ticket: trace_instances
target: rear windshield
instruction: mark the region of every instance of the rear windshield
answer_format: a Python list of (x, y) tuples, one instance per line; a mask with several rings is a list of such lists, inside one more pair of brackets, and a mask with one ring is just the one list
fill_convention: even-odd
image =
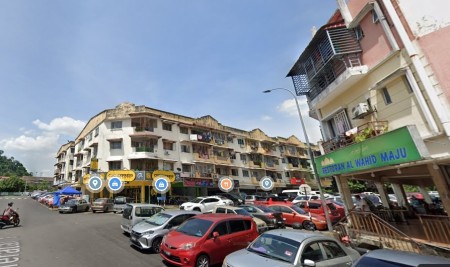
[(127, 205), (123, 212), (123, 218), (127, 218), (131, 215), (132, 211), (132, 207), (131, 205)]

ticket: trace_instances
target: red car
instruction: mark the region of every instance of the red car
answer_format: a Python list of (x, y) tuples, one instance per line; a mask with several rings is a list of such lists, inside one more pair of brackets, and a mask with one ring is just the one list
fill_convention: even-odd
[[(322, 205), (322, 201), (320, 200), (311, 200), (309, 201), (301, 201), (295, 204), (296, 205), (301, 208), (308, 212), (324, 216), (325, 218), (325, 213), (323, 208)], [(330, 219), (333, 224), (337, 223), (341, 218), (341, 216), (338, 211), (335, 205), (330, 201), (326, 201), (327, 207), (327, 211), (329, 215)]]
[(322, 230), (326, 230), (327, 226), (326, 219), (322, 216), (315, 214), (311, 213), (311, 217), (309, 213), (295, 205), (291, 204), (274, 204), (266, 206), (278, 212), (282, 212), (282, 215), (285, 220), (285, 225), (291, 226), (295, 223), (300, 223), (304, 229), (310, 229), (312, 223), (315, 229)]
[(223, 214), (201, 214), (187, 220), (176, 229), (171, 231), (165, 235), (162, 241), (160, 249), (160, 254), (163, 259), (173, 265), (182, 266), (208, 266), (223, 263), (224, 257), (233, 252), (244, 248), (259, 236), (256, 224), (251, 217), (241, 215)]

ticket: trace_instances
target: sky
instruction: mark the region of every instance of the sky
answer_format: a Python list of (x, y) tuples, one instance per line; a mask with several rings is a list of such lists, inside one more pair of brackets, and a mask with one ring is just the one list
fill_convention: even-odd
[[(103, 0), (51, 1), (47, 0), (0, 0), (0, 19), (0, 150), (4, 151), (3, 155), (21, 162), (27, 170), (37, 176), (53, 176), (57, 150), (69, 140), (74, 140), (89, 119), (106, 109), (112, 109), (124, 101), (194, 118), (210, 115), (224, 125), (248, 131), (258, 128), (271, 137), (287, 137), (294, 135), (305, 141), (294, 99), (288, 91), (278, 90), (263, 95), (262, 91), (274, 88), (285, 88), (294, 92), (292, 81), (286, 75), (312, 38), (312, 29), (322, 27), (337, 9), (336, 1), (266, 0), (152, 0), (115, 1)], [(309, 141), (315, 143), (321, 139), (319, 124), (308, 116), (308, 106), (304, 95), (298, 97)]]

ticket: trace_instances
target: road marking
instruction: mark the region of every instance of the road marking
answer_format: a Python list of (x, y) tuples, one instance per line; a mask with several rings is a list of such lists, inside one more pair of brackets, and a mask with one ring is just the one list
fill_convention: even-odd
[(20, 254), (20, 244), (17, 238), (18, 237), (3, 237), (1, 238), (0, 239), (0, 267), (15, 267), (19, 266)]

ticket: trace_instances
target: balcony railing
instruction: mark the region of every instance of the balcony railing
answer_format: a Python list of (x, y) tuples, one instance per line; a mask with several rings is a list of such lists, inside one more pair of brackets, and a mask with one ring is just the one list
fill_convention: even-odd
[(341, 148), (346, 147), (352, 144), (363, 141), (369, 138), (381, 135), (388, 131), (388, 121), (372, 121), (357, 127), (356, 132), (357, 133), (346, 135), (345, 134), (337, 136), (333, 139), (331, 139), (322, 143), (322, 146), (325, 153), (326, 154)]
[(133, 148), (135, 152), (155, 152), (155, 147), (151, 146), (152, 147), (135, 147)]

